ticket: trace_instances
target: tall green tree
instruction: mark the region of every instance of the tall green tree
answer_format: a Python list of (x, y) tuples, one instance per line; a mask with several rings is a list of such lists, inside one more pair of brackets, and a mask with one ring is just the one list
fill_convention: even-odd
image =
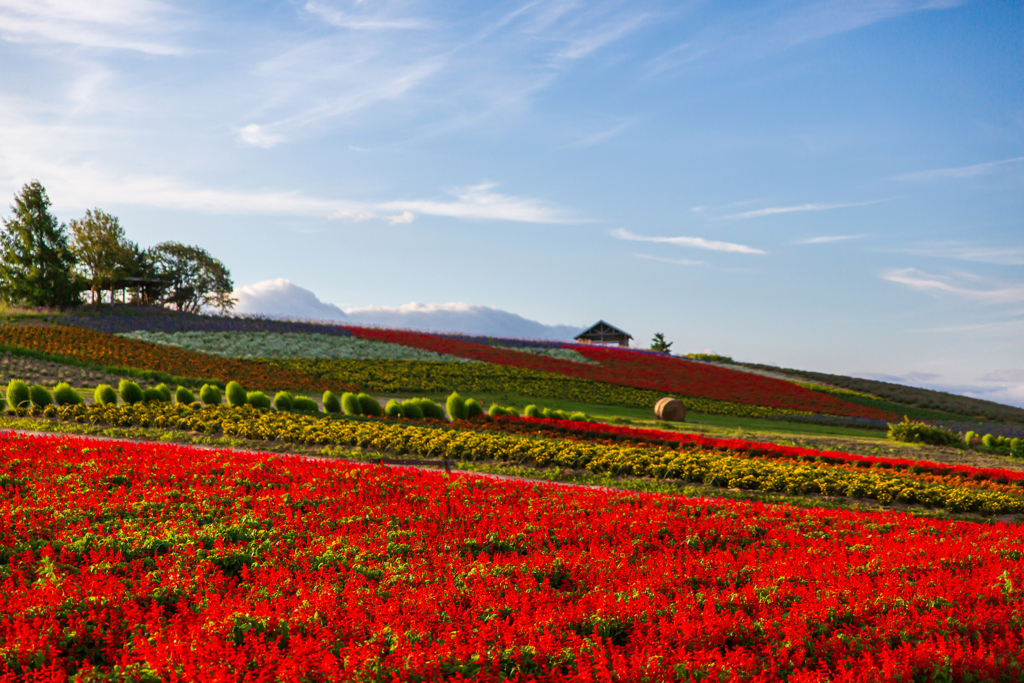
[(168, 241), (157, 245), (149, 251), (156, 264), (161, 277), (167, 282), (167, 287), (161, 299), (161, 303), (173, 305), (178, 310), (197, 313), (206, 305), (219, 309), (222, 313), (233, 308), (236, 300), (230, 295), (234, 288), (230, 273), (223, 263), (201, 248)]
[(657, 332), (659, 333), (655, 333), (651, 343), (650, 350), (666, 353), (670, 353), (672, 342), (668, 342), (666, 341), (663, 333)]
[(135, 267), (133, 244), (127, 240), (125, 233), (117, 218), (97, 208), (88, 210), (83, 218), (70, 221), (72, 239), (72, 250), (76, 257), (78, 264), (89, 284), (92, 300), (95, 304), (103, 289), (110, 289), (112, 304), (114, 299), (114, 291), (120, 279), (132, 274)]
[(80, 285), (74, 270), (76, 260), (69, 245), (66, 229), (50, 212), (50, 201), (42, 185), (35, 180), (26, 184), (15, 197), (11, 208), (14, 213), (13, 218), (3, 218), (3, 229), (0, 233), (0, 295), (8, 304), (67, 308), (79, 304)]

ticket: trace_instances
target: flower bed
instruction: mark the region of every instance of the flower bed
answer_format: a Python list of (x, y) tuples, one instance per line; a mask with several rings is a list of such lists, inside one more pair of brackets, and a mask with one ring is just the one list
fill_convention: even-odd
[(655, 353), (642, 353), (595, 346), (573, 346), (580, 354), (599, 365), (576, 363), (549, 357), (478, 344), (457, 339), (401, 330), (389, 330), (348, 326), (349, 330), (358, 337), (400, 344), (487, 362), (560, 374), (565, 376), (679, 395), (804, 412), (879, 418), (891, 421), (900, 419), (898, 415), (852, 404), (829, 394), (808, 389), (783, 380), (730, 370), (717, 366)]
[(860, 456), (694, 436), (626, 444), (609, 442), (607, 431), (585, 429), (589, 423), (566, 423), (571, 438), (487, 432), (469, 423), (440, 427), (393, 420), (331, 419), (285, 412), (233, 407), (148, 403), (116, 406), (71, 406), (34, 409), (34, 413), (83, 423), (175, 429), (253, 439), (313, 445), (336, 445), (369, 448), (390, 453), (461, 460), (524, 463), (706, 484), (717, 487), (792, 494), (816, 494), (922, 505), (955, 512), (976, 511), (988, 514), (1024, 513), (1024, 475), (1000, 470), (988, 470)]
[(281, 320), (249, 315), (199, 315), (155, 306), (121, 305), (100, 305), (96, 306), (85, 306), (63, 313), (60, 319), (61, 323), (111, 334), (117, 334), (141, 330), (172, 333), (185, 331), (236, 332), (312, 333), (345, 336), (351, 334), (338, 324)]
[(253, 360), (226, 359), (169, 346), (148, 343), (76, 327), (48, 326), (0, 326), (0, 344), (9, 344), (48, 354), (73, 358), (85, 362), (109, 366), (153, 370), (184, 377), (237, 382), (247, 387), (269, 390), (281, 389), (314, 391), (346, 389), (352, 385), (326, 382), (321, 378), (265, 362)]
[(1017, 525), (949, 523), (900, 515), (798, 510), (786, 506), (693, 503), (668, 497), (631, 495), (249, 454), (229, 454), (160, 445), (0, 435), (0, 557), (0, 643), (0, 677), (13, 680), (332, 680), (627, 681), (652, 680), (809, 681), (1020, 680), (1024, 531)]

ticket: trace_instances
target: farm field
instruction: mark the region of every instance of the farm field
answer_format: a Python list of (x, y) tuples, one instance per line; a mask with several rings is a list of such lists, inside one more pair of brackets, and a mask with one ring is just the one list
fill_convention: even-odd
[[(438, 336), (398, 331), (142, 312), (81, 312), (0, 326), (0, 382), (70, 383), (82, 400), (50, 405), (27, 403), (0, 416), (1, 601), (0, 678), (53, 680), (322, 680), (927, 680), (1019, 680), (1024, 536), (1024, 460), (980, 442), (928, 446), (887, 440), (874, 398), (848, 404), (849, 389), (820, 388), (650, 353)], [(492, 413), (449, 420), (401, 406), (433, 402), (442, 413), (453, 389)], [(691, 408), (686, 422), (656, 422), (650, 409), (668, 386)], [(141, 402), (93, 397), (95, 385), (125, 379), (151, 391)], [(965, 412), (944, 414), (981, 428), (994, 413), (947, 401)], [(287, 391), (289, 403), (259, 408), (260, 392), (268, 403)], [(241, 382), (239, 403), (228, 404), (229, 382)], [(521, 481), (483, 479), (472, 472), (511, 475)], [(199, 397), (201, 386), (220, 388), (215, 400)], [(347, 408), (327, 408), (332, 390)], [(1012, 436), (1020, 423), (995, 424)]]

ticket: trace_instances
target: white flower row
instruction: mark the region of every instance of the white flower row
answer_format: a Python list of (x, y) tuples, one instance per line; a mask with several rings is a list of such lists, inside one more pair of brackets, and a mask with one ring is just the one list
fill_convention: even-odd
[(573, 362), (576, 362), (593, 365), (598, 365), (600, 364), (587, 358), (575, 349), (559, 347), (528, 347), (498, 346), (498, 348), (535, 354)]
[(120, 336), (147, 342), (173, 346), (227, 358), (328, 358), (370, 360), (407, 360), (449, 362), (475, 362), (463, 358), (379, 341), (361, 339), (353, 336), (330, 335), (310, 333), (236, 332), (216, 332), (194, 331), (168, 333), (145, 331), (133, 331)]

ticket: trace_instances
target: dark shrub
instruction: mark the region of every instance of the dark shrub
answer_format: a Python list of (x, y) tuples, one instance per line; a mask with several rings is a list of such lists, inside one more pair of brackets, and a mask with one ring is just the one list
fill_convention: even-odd
[(294, 398), (291, 393), (284, 391), (278, 391), (273, 400), (273, 406), (275, 409), (283, 411), (292, 409)]
[(263, 391), (249, 391), (246, 396), (246, 402), (255, 408), (268, 409), (271, 407), (271, 400)]
[(948, 445), (959, 444), (961, 440), (960, 436), (951, 430), (927, 424), (923, 422), (912, 421), (905, 417), (902, 422), (889, 424), (888, 435), (891, 440), (913, 443), (923, 443), (935, 445)]
[(154, 388), (147, 388), (143, 389), (143, 403), (158, 402), (164, 402), (164, 395), (158, 388), (152, 387)]
[(319, 407), (313, 399), (305, 396), (296, 396), (293, 400), (293, 410), (307, 412), (319, 413)]
[(53, 390), (53, 397), (54, 401), (58, 406), (69, 405), (74, 405), (84, 402), (81, 397), (67, 382), (61, 382), (56, 385)]
[(331, 414), (336, 414), (341, 412), (341, 404), (339, 399), (336, 394), (329, 390), (326, 390), (322, 396), (322, 404), (325, 412)]
[(240, 384), (234, 381), (230, 381), (226, 386), (225, 392), (229, 406), (240, 407), (246, 405), (246, 391), (242, 388)]
[(99, 384), (94, 391), (94, 403), (101, 405), (116, 405), (118, 402), (118, 395), (112, 386), (105, 384)]
[(143, 393), (141, 387), (136, 383), (130, 380), (124, 379), (120, 381), (118, 391), (123, 402), (127, 404), (135, 404), (143, 401)]
[(195, 402), (195, 397), (192, 391), (183, 386), (178, 386), (175, 392), (175, 402), (179, 404), (186, 405)]
[(444, 407), (432, 400), (423, 398), (424, 399), (419, 399), (422, 412), (424, 417), (440, 420), (447, 420), (447, 415)]
[[(987, 434), (982, 437), (982, 444), (987, 448), (991, 449), (997, 444), (996, 439), (992, 434)], [(34, 399), (32, 403), (35, 403)]]
[(471, 419), (480, 415), (484, 414), (484, 410), (481, 404), (475, 398), (469, 398), (465, 402), (466, 419)]
[(446, 408), (449, 419), (453, 421), (458, 420), (463, 420), (467, 419), (467, 413), (465, 401), (456, 391), (448, 396), (446, 403)]
[(384, 414), (389, 417), (393, 417), (400, 418), (405, 416), (402, 404), (392, 398), (387, 403), (384, 409)]
[(356, 394), (351, 392), (343, 392), (341, 399), (341, 406), (344, 414), (353, 416), (362, 414), (362, 408), (359, 400)]
[(378, 401), (371, 396), (365, 393), (359, 393), (357, 396), (360, 406), (362, 415), (378, 417), (382, 415), (382, 410)]
[(163, 397), (163, 401), (169, 403), (172, 401), (172, 394), (170, 390), (166, 384), (162, 383), (154, 387), (160, 392)]
[(402, 402), (401, 406), (404, 416), (405, 417), (411, 419), (421, 419), (425, 416), (419, 399), (411, 399)]
[(222, 402), (222, 397), (220, 389), (217, 386), (209, 384), (205, 384), (201, 387), (199, 397), (204, 405), (220, 405)]
[(540, 408), (534, 404), (530, 404), (525, 407), (524, 412), (524, 416), (530, 418), (538, 418), (542, 417), (542, 413)]
[(32, 405), (42, 408), (53, 404), (53, 398), (49, 390), (40, 384), (34, 384), (29, 387), (30, 399)]

